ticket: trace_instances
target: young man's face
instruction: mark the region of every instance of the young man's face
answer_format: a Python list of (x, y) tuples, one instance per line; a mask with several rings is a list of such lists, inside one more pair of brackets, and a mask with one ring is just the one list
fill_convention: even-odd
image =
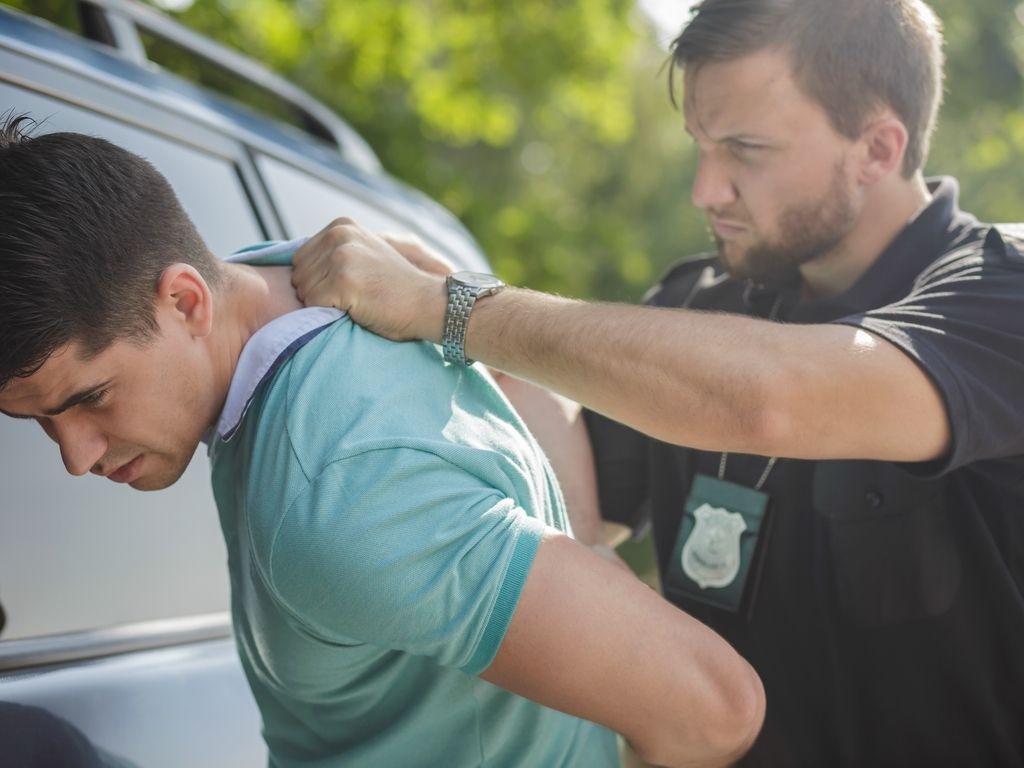
[(836, 132), (822, 108), (799, 90), (791, 74), (788, 56), (776, 51), (763, 51), (736, 60), (705, 64), (686, 76), (685, 109), (686, 128), (699, 146), (699, 165), (692, 192), (693, 202), (706, 213), (724, 266), (736, 277), (767, 281), (789, 274), (801, 264), (827, 254), (855, 227), (860, 208), (857, 185), (851, 180), (850, 159), (854, 142)]
[(67, 471), (76, 476), (91, 472), (142, 490), (156, 490), (173, 484), (185, 470), (207, 425), (212, 421), (214, 405), (204, 391), (201, 360), (189, 339), (173, 328), (140, 346), (124, 341), (117, 341), (92, 360), (82, 360), (76, 342), (52, 355), (37, 372), (26, 378), (14, 380), (0, 392), (0, 409), (9, 416), (34, 418), (58, 445)]

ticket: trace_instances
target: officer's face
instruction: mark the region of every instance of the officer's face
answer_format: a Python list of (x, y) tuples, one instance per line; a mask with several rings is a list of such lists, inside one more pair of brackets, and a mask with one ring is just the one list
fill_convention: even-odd
[(780, 278), (806, 262), (826, 256), (855, 226), (860, 204), (849, 170), (853, 142), (836, 132), (822, 108), (802, 93), (791, 76), (788, 56), (776, 51), (762, 51), (737, 60), (707, 64), (687, 74), (684, 106), (687, 129), (699, 148), (698, 169), (692, 192), (693, 203), (705, 211), (723, 264), (736, 277), (765, 281)]

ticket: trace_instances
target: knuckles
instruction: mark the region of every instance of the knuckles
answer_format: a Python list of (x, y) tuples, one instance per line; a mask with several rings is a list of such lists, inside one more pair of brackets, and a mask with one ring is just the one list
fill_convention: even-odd
[(337, 248), (355, 240), (359, 239), (359, 231), (358, 226), (354, 220), (346, 217), (334, 219), (324, 232), (324, 240), (327, 246), (331, 248)]
[(333, 250), (343, 245), (350, 240), (350, 233), (347, 228), (349, 225), (332, 223), (324, 235), (325, 246)]

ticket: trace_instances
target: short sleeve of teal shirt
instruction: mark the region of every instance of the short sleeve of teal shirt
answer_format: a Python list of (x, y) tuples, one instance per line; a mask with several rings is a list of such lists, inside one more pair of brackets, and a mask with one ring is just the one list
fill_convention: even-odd
[(282, 604), (301, 622), (325, 641), (342, 644), (358, 642), (430, 657), (441, 664), (477, 674), (487, 668), (500, 646), (545, 526), (486, 483), (434, 453), (417, 448), (387, 447), (359, 453), (330, 463), (292, 503), (275, 535), (271, 550), (269, 579)]

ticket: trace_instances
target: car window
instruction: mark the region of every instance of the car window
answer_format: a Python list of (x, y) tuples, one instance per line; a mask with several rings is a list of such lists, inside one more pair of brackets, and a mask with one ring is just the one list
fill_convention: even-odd
[(149, 60), (164, 69), (269, 117), (304, 131), (308, 128), (302, 113), (290, 103), (259, 82), (232, 72), (171, 41), (165, 39), (144, 29), (140, 29), (139, 34)]
[(342, 216), (350, 217), (369, 229), (381, 231), (400, 231), (408, 229), (408, 225), (401, 224), (377, 207), (292, 166), (266, 155), (258, 155), (257, 164), (268, 185), (277, 204), (286, 230), (293, 237), (316, 233), (333, 219)]
[[(224, 547), (208, 478), (208, 463), (202, 448), (178, 484), (162, 492), (142, 493), (94, 476), (75, 478), (66, 474), (57, 449), (35, 424), (0, 417), (0, 599), (8, 619), (1, 639), (13, 639), (227, 610), (228, 592)], [(234, 165), (229, 160), (52, 98), (0, 82), (0, 111), (28, 112), (46, 120), (44, 131), (73, 130), (105, 137), (148, 158), (169, 179), (212, 250), (220, 254), (264, 238)]]
[(405, 210), (415, 213), (410, 220), (399, 219), (358, 196), (357, 192), (334, 186), (310, 174), (269, 156), (257, 154), (256, 163), (270, 190), (289, 236), (296, 237), (315, 233), (336, 217), (345, 216), (372, 230), (383, 232), (402, 232), (413, 231), (441, 250), (457, 268), (488, 272), (490, 268), (482, 253), (455, 220), (436, 204), (420, 201)]
[(226, 159), (58, 100), (0, 82), (0, 111), (27, 112), (38, 120), (45, 120), (41, 132), (76, 131), (105, 138), (149, 160), (165, 175), (214, 254), (227, 254), (242, 246), (264, 239), (259, 222), (252, 209), (235, 166)]

